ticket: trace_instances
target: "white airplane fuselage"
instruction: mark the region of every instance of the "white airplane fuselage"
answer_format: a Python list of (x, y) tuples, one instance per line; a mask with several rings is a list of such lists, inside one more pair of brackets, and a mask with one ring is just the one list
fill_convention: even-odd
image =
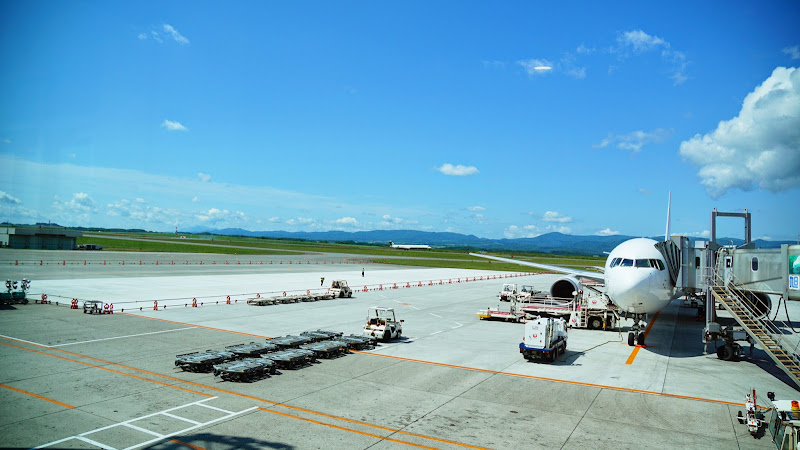
[(664, 308), (674, 299), (681, 295), (671, 281), (664, 257), (659, 250), (655, 247), (656, 241), (645, 238), (639, 238), (625, 241), (612, 250), (606, 262), (604, 274), (606, 289), (606, 293), (621, 311), (637, 314), (653, 314)]

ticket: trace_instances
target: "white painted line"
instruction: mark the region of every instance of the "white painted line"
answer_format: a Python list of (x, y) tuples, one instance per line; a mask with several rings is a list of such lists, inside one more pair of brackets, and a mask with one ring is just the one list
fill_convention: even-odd
[(16, 341), (30, 344), (40, 346), (49, 347), (51, 347), (46, 345), (37, 343), (34, 342), (21, 339), (3, 335), (0, 335), (0, 337), (5, 338)]
[(463, 326), (464, 325), (458, 322), (454, 322), (458, 325), (456, 327), (452, 327), (452, 329), (455, 329)]
[(437, 331), (433, 333), (432, 333), (428, 336), (432, 336), (443, 332), (443, 330), (441, 331)]
[(98, 442), (94, 441), (83, 436), (75, 436), (74, 438), (98, 447), (104, 449), (112, 450), (116, 450), (117, 449), (106, 444), (102, 444)]
[(129, 423), (124, 423), (123, 426), (142, 432), (146, 434), (150, 434), (157, 437), (162, 438), (163, 438), (163, 435), (159, 433), (155, 432), (136, 426)]
[(196, 425), (201, 423), (183, 417), (171, 414), (166, 412), (162, 412), (161, 415), (163, 415), (174, 418), (175, 419), (185, 421)]
[(192, 329), (197, 327), (185, 327), (183, 328), (173, 329), (154, 332), (143, 333), (131, 335), (113, 337), (91, 340), (61, 344), (54, 345), (49, 347), (59, 347), (73, 345), (83, 344), (102, 341), (118, 339), (148, 335), (164, 333)]
[(433, 313), (428, 313), (436, 317), (441, 319), (442, 317), (438, 315)]
[(407, 305), (411, 308), (417, 310), (419, 310), (419, 308), (417, 308), (411, 305)]
[(195, 406), (199, 406), (214, 410), (228, 414), (236, 414), (236, 413), (224, 409), (204, 404), (206, 403), (199, 403)]

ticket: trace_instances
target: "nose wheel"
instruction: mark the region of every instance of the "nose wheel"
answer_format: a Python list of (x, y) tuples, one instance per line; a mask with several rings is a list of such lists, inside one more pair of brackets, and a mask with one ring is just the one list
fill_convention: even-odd
[(645, 333), (640, 331), (632, 332), (634, 331), (628, 333), (628, 345), (633, 346), (637, 345), (644, 346), (645, 344)]

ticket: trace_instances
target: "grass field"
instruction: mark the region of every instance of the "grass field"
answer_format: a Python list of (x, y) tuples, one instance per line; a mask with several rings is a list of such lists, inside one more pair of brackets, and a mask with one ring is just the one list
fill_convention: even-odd
[[(248, 237), (208, 236), (191, 236), (183, 240), (170, 234), (118, 233), (104, 233), (103, 235), (95, 234), (78, 238), (77, 244), (101, 244), (106, 251), (129, 251), (179, 253), (202, 253), (252, 255), (296, 255), (300, 253), (331, 253), (354, 254), (373, 257), (373, 261), (380, 263), (426, 267), (441, 267), (506, 271), (535, 272), (539, 269), (510, 263), (502, 263), (472, 256), (462, 251), (436, 249), (423, 251), (409, 251), (380, 246), (252, 238)], [(534, 262), (582, 269), (592, 266), (602, 266), (606, 259), (601, 257), (575, 257), (532, 254), (515, 252), (511, 254), (496, 253), (500, 256)]]

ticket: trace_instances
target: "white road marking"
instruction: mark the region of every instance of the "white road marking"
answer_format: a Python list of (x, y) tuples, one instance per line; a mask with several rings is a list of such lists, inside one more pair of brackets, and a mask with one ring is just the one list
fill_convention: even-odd
[(436, 317), (441, 319), (442, 317), (438, 315), (433, 313), (428, 313)]
[(455, 326), (457, 327), (452, 327), (452, 329), (455, 329), (463, 326), (464, 325), (458, 322), (454, 322), (459, 325)]
[(439, 331), (437, 331), (433, 333), (432, 333), (428, 336), (432, 336), (443, 332), (443, 330)]
[(182, 328), (153, 332), (143, 333), (131, 335), (122, 336), (105, 338), (71, 343), (60, 344), (49, 346), (52, 347), (58, 347), (65, 346), (82, 344), (94, 342), (110, 340), (149, 335), (162, 333), (192, 329), (197, 327), (186, 327)]
[(49, 346), (25, 340), (4, 335), (0, 335), (0, 337), (6, 338), (12, 340), (26, 343), (38, 346), (49, 347), (51, 346)]

